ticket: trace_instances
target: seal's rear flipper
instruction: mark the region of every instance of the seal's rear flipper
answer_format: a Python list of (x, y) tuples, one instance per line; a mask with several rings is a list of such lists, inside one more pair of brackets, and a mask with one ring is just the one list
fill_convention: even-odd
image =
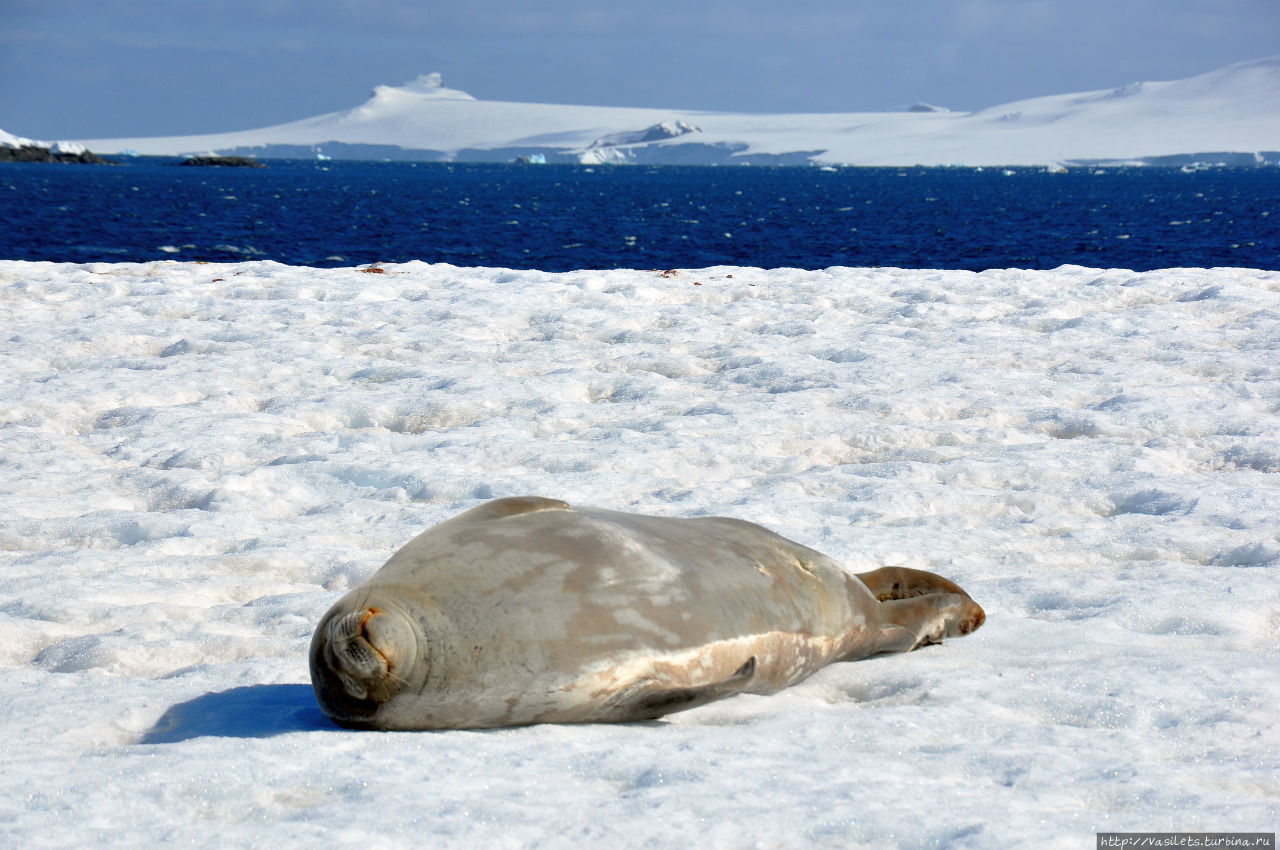
[(968, 598), (968, 594), (957, 585), (949, 580), (931, 572), (903, 567), (884, 567), (870, 572), (857, 574), (857, 578), (861, 580), (879, 601), (908, 599), (935, 593), (950, 593), (959, 594)]
[(944, 638), (961, 636), (976, 630), (985, 621), (985, 614), (982, 608), (962, 593), (932, 593), (907, 599), (896, 599), (882, 602), (881, 607), (884, 617), (887, 621), (912, 633), (915, 639), (909, 649), (942, 642)]
[(748, 687), (755, 675), (757, 663), (753, 655), (726, 680), (708, 685), (682, 688), (664, 686), (652, 680), (646, 680), (627, 689), (612, 700), (607, 719), (620, 722), (626, 721), (655, 719), (664, 715), (693, 708), (743, 692)]

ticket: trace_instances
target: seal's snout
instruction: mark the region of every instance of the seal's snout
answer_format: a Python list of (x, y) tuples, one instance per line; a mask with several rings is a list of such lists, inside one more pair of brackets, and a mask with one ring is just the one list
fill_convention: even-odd
[(384, 639), (380, 648), (366, 629), (371, 622), (386, 617), (378, 608), (349, 613), (333, 621), (330, 627), (329, 653), (336, 672), (343, 680), (349, 693), (357, 699), (367, 699), (370, 693), (388, 674), (390, 667), (389, 658), (385, 653), (393, 650)]
[(362, 610), (353, 611), (332, 621), (330, 628), (329, 653), (335, 670), (341, 678), (349, 694), (356, 699), (384, 702), (398, 690), (397, 668), (403, 666), (407, 656), (412, 656), (414, 636), (403, 616), (375, 607), (369, 607)]
[(405, 684), (404, 672), (412, 666), (418, 654), (417, 636), (405, 616), (397, 611), (375, 606), (369, 606), (341, 613), (335, 612), (317, 630), (311, 652), (312, 679), (318, 698), (326, 712), (339, 721), (358, 722), (375, 714), (379, 706), (394, 697)]

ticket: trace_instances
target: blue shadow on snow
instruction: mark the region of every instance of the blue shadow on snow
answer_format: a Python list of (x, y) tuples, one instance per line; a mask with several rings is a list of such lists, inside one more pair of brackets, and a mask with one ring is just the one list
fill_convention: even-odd
[(308, 684), (277, 684), (244, 686), (206, 694), (170, 707), (143, 736), (138, 743), (147, 744), (175, 743), (201, 737), (264, 738), (293, 732), (340, 729), (319, 710), (312, 687)]

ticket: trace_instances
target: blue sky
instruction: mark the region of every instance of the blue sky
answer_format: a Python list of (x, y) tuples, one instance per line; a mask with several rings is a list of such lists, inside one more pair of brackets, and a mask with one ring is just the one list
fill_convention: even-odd
[(1280, 54), (1280, 0), (694, 0), (651, 0), (623, 4), (606, 0), (214, 0), (0, 0), (0, 129), (40, 139), (162, 135), (241, 130), (347, 108), (359, 104), (376, 84), (399, 84), (425, 72), (441, 71), (447, 84), (484, 99), (771, 112), (882, 110), (923, 101), (958, 109), (973, 109), (1027, 97), (1189, 76), (1237, 62)]

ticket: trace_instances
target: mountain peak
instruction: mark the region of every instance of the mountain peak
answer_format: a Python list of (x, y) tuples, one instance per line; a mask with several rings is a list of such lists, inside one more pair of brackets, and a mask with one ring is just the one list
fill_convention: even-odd
[(420, 74), (413, 80), (404, 84), (401, 88), (412, 91), (426, 93), (434, 93), (444, 88), (441, 72), (432, 72), (427, 74)]
[(409, 94), (443, 100), (476, 100), (473, 96), (461, 90), (446, 88), (443, 83), (442, 75), (439, 71), (425, 74), (420, 74), (414, 79), (399, 86), (376, 86), (371, 94), (373, 98), (385, 97), (400, 94)]

